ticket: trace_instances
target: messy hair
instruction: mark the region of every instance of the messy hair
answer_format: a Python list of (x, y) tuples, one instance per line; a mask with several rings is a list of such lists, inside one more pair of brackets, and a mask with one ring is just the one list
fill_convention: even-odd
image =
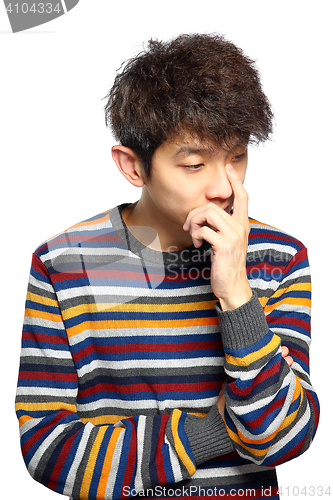
[(243, 51), (222, 36), (215, 34), (183, 34), (170, 41), (164, 42), (151, 39), (147, 44), (147, 48), (126, 63), (116, 77), (113, 85), (106, 97), (108, 100), (105, 106), (105, 120), (117, 140), (124, 146), (131, 148), (141, 159), (147, 178), (149, 178), (153, 154), (160, 145), (180, 135), (189, 134), (195, 137), (227, 148), (231, 147), (235, 140), (239, 143), (258, 143), (268, 139), (272, 131), (272, 123), (273, 115), (270, 104), (262, 89), (258, 70), (255, 66), (255, 62), (244, 55)]

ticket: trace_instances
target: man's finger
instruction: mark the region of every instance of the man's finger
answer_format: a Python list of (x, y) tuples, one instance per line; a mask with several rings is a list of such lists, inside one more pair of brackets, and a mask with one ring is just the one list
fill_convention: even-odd
[(238, 220), (242, 222), (248, 222), (248, 195), (238, 174), (232, 165), (228, 164), (226, 169), (228, 177), (230, 183), (234, 193), (233, 212), (233, 217)]

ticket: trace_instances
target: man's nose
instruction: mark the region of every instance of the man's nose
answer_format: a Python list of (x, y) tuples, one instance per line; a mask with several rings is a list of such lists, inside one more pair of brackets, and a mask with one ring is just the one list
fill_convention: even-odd
[(226, 165), (222, 164), (215, 167), (211, 172), (208, 181), (206, 189), (206, 195), (207, 199), (212, 200), (216, 199), (225, 200), (231, 197), (233, 193), (232, 188), (227, 176), (226, 169)]

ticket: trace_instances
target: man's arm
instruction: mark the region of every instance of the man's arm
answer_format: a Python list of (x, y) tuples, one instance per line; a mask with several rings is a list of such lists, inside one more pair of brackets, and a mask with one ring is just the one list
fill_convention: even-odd
[[(225, 370), (228, 376), (225, 390), (221, 392), (217, 405), (236, 449), (240, 455), (261, 465), (276, 465), (292, 458), (306, 450), (313, 438), (317, 427), (319, 415), (319, 402), (309, 379), (308, 355), (310, 339), (310, 289), (308, 264), (305, 247), (300, 248), (296, 255), (286, 265), (279, 284), (265, 303), (265, 311), (250, 287), (246, 271), (246, 258), (249, 227), (246, 192), (236, 172), (232, 168), (226, 171), (235, 196), (233, 215), (228, 214), (212, 203), (195, 209), (188, 216), (183, 228), (190, 231), (195, 246), (200, 246), (203, 239), (211, 243), (213, 252), (211, 282), (214, 293), (219, 300), (217, 307), (226, 359)], [(290, 350), (294, 363), (290, 368), (290, 360), (281, 349), (281, 341)], [(307, 296), (307, 306), (303, 307), (303, 295)]]
[(215, 405), (205, 418), (196, 417), (176, 409), (170, 414), (148, 416), (138, 415), (124, 419), (112, 425), (94, 425), (90, 422), (82, 423), (77, 412), (76, 401), (78, 390), (78, 378), (57, 298), (45, 265), (34, 255), (31, 269), (22, 342), (21, 360), (16, 402), (17, 415), (19, 419), (22, 451), (27, 468), (34, 479), (56, 492), (77, 498), (90, 500), (120, 498), (122, 492), (129, 496), (134, 492), (158, 485), (178, 482), (191, 477), (200, 463), (233, 450), (233, 445)]

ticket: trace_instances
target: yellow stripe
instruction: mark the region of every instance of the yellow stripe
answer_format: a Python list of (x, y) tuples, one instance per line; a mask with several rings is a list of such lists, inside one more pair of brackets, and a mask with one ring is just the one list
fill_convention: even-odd
[(182, 328), (199, 326), (214, 325), (218, 324), (218, 317), (213, 317), (211, 318), (193, 318), (181, 320), (143, 320), (123, 321), (119, 320), (109, 321), (87, 321), (73, 327), (67, 329), (67, 333), (69, 337), (79, 334), (86, 330), (112, 329), (133, 328), (137, 329), (142, 328), (174, 328), (178, 327)]
[(280, 339), (277, 335), (273, 335), (272, 340), (265, 346), (258, 350), (243, 357), (236, 357), (226, 354), (225, 355), (226, 360), (229, 364), (233, 364), (239, 366), (247, 366), (260, 358), (264, 357), (278, 347), (279, 343), (280, 343)]
[[(312, 283), (309, 282), (305, 283), (297, 283), (290, 286), (282, 289), (278, 289), (271, 297), (258, 297), (260, 303), (265, 310), (266, 313), (271, 311), (272, 310), (277, 306), (276, 304), (266, 307), (267, 302), (272, 298), (277, 298), (290, 291), (306, 291), (311, 292), (311, 284)], [(297, 304), (301, 300), (310, 300), (308, 299), (297, 299)]]
[(27, 294), (27, 300), (40, 304), (46, 305), (54, 307), (58, 307), (58, 303), (56, 300), (41, 296), (28, 291)]
[(265, 313), (268, 313), (276, 309), (280, 306), (284, 304), (291, 305), (302, 306), (307, 307), (311, 307), (311, 300), (307, 298), (287, 297), (286, 298), (271, 305), (265, 307)]
[(30, 411), (61, 411), (66, 410), (75, 413), (76, 411), (76, 406), (64, 403), (60, 401), (59, 402), (39, 403), (17, 403), (15, 406), (15, 410), (17, 411), (21, 410), (29, 412)]
[(165, 304), (148, 304), (114, 303), (82, 304), (68, 309), (62, 312), (64, 319), (69, 319), (81, 314), (90, 313), (104, 312), (108, 310), (115, 312), (143, 312), (148, 313), (171, 312), (179, 312), (201, 310), (214, 309), (216, 300), (212, 301), (208, 301), (196, 303)]
[(93, 424), (94, 425), (113, 425), (122, 420), (125, 419), (129, 418), (128, 416), (114, 415), (102, 415), (102, 416), (86, 418), (82, 418), (80, 419), (84, 424), (89, 422)]
[(97, 459), (100, 447), (102, 443), (105, 433), (107, 429), (107, 425), (98, 429), (98, 432), (93, 445), (88, 461), (85, 471), (80, 492), (80, 498), (88, 498), (89, 491), (94, 471), (95, 466)]
[(28, 317), (43, 319), (56, 322), (62, 322), (62, 317), (58, 314), (46, 313), (48, 312), (41, 311), (34, 309), (27, 308), (25, 311), (25, 316)]
[(177, 453), (180, 458), (191, 476), (195, 473), (196, 469), (192, 461), (188, 455), (179, 437), (178, 432), (178, 426), (180, 417), (182, 412), (176, 408), (173, 412), (171, 419), (171, 427)]
[(120, 427), (116, 427), (113, 431), (105, 456), (105, 458), (98, 487), (97, 494), (96, 496), (97, 500), (105, 500), (105, 493), (111, 468), (113, 456), (118, 439), (120, 434), (124, 429)]
[(311, 291), (311, 284), (312, 283), (309, 282), (305, 283), (296, 283), (284, 288), (278, 289), (272, 296), (272, 298), (276, 298), (281, 296), (285, 293), (286, 293), (294, 291)]
[(267, 303), (270, 298), (271, 297), (258, 297), (258, 299), (260, 303), (263, 308), (265, 307)]

